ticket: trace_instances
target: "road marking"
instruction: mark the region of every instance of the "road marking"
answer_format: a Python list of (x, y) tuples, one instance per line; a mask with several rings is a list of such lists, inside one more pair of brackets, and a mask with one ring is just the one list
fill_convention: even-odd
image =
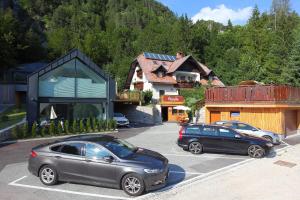
[(283, 141), (280, 142), (288, 146), (292, 146), (291, 145)]
[(169, 170), (169, 173), (173, 173), (177, 174), (175, 173), (180, 174), (186, 174), (199, 175), (204, 174), (206, 173), (195, 172), (191, 172), (181, 171), (177, 171)]
[(75, 194), (85, 196), (98, 197), (103, 198), (114, 199), (127, 200), (131, 200), (134, 198), (129, 198), (117, 196), (104, 195), (91, 193), (81, 192), (74, 191), (68, 190), (59, 189), (47, 187), (44, 187), (29, 185), (17, 183), (19, 181), (27, 177), (28, 176), (24, 176), (8, 184), (9, 185), (13, 186), (29, 188), (34, 189), (44, 190), (54, 192), (58, 192), (71, 194)]
[(184, 154), (173, 154), (165, 153), (167, 154), (163, 154), (161, 155), (168, 156), (172, 156), (187, 157), (203, 158), (218, 158), (229, 159), (233, 159), (244, 160), (249, 158), (246, 155), (245, 158), (239, 157), (241, 158), (236, 157), (224, 156), (208, 155), (210, 154), (202, 155), (204, 154), (200, 155), (196, 155), (190, 154), (192, 155)]

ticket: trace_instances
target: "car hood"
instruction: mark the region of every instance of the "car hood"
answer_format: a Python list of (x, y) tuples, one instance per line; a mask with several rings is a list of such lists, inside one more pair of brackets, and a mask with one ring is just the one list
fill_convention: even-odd
[(168, 161), (165, 157), (158, 153), (157, 152), (142, 148), (138, 148), (138, 150), (133, 154), (126, 158), (126, 160), (127, 160), (143, 164), (147, 165), (151, 165), (152, 168), (163, 168), (163, 166), (167, 165)]
[(268, 140), (262, 137), (260, 137), (248, 134), (243, 133), (243, 137), (246, 139), (258, 141), (263, 142), (268, 142)]
[(119, 121), (128, 121), (128, 119), (124, 117), (113, 117), (114, 120)]

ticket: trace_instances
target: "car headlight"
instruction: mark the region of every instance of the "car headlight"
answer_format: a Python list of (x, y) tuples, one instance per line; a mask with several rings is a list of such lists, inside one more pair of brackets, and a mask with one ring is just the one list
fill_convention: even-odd
[(266, 146), (271, 147), (273, 147), (273, 144), (271, 143), (266, 143)]
[(160, 173), (164, 170), (160, 169), (144, 169), (144, 172), (149, 173)]

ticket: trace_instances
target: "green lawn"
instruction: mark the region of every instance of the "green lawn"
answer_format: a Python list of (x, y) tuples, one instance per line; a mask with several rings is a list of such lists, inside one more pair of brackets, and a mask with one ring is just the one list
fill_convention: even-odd
[[(0, 129), (2, 129), (12, 125), (19, 122), (24, 118), (26, 114), (25, 110), (25, 106), (21, 106), (20, 108), (15, 107), (17, 106), (13, 106), (9, 108), (2, 113), (0, 115)], [(5, 120), (2, 119), (3, 116), (7, 116), (7, 119)]]

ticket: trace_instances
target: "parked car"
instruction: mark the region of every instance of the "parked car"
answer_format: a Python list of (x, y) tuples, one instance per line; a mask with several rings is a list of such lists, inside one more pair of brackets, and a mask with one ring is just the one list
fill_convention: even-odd
[(257, 128), (248, 124), (237, 121), (217, 121), (212, 124), (226, 126), (234, 129), (239, 132), (243, 133), (260, 137), (263, 137), (268, 140), (274, 144), (279, 144), (281, 143), (281, 139), (278, 134), (268, 131)]
[(167, 158), (156, 152), (149, 150), (137, 147), (125, 141), (112, 136), (104, 135), (85, 135), (83, 136), (76, 136), (51, 143), (40, 145), (32, 149), (28, 164), (28, 168), (31, 173), (39, 177), (42, 183), (46, 185), (54, 185), (59, 181), (74, 182), (123, 189), (128, 195), (135, 196), (141, 195), (145, 191), (154, 190), (165, 186), (169, 171)]
[(129, 120), (121, 113), (114, 113), (114, 115), (113, 119), (116, 121), (118, 126), (129, 126)]
[(179, 137), (176, 143), (185, 150), (187, 150), (194, 154), (199, 154), (203, 152), (211, 152), (230, 153), (247, 154), (251, 157), (260, 158), (266, 155), (270, 151), (274, 144), (263, 138), (247, 135), (236, 131), (230, 128), (226, 127), (211, 125), (188, 125), (186, 126), (182, 126), (179, 132)]

